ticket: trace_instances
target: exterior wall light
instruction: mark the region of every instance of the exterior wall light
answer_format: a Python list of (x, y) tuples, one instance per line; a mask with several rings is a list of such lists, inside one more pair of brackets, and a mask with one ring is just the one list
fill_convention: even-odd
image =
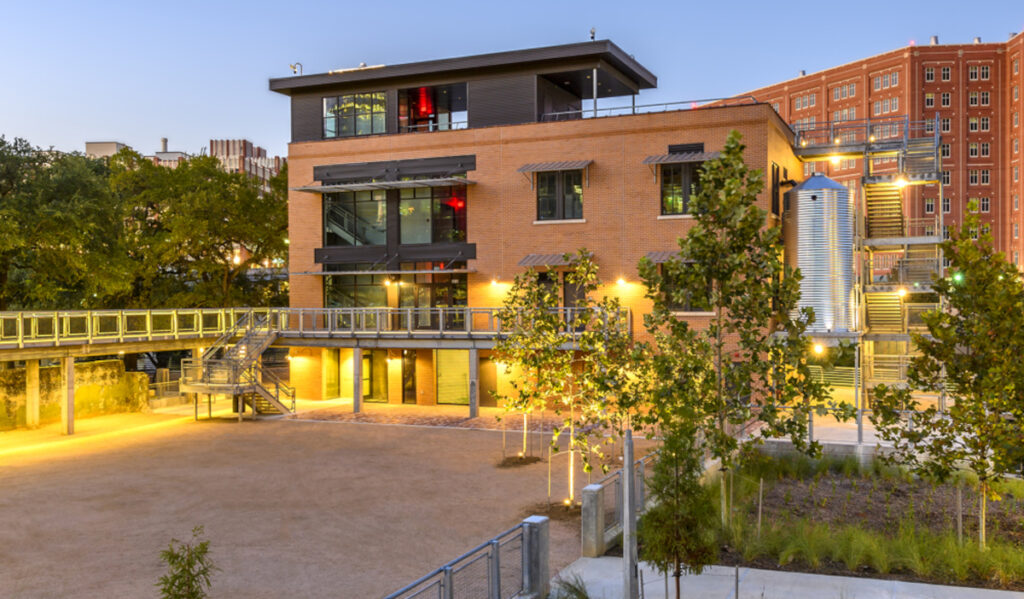
[(907, 294), (907, 289), (905, 288), (900, 288), (897, 290), (897, 294), (900, 298), (904, 298)]
[(491, 283), (492, 286), (497, 286), (498, 282), (497, 278), (492, 278)]
[(832, 165), (838, 165), (840, 162), (840, 157), (838, 156), (831, 156), (830, 160)]
[(903, 177), (899, 177), (895, 182), (896, 186), (900, 188), (902, 188), (908, 185), (908, 183), (907, 179)]
[(824, 348), (822, 344), (820, 343), (815, 343), (813, 347), (813, 350), (816, 355), (820, 355), (824, 352)]
[(626, 285), (626, 281), (623, 277), (619, 277), (617, 280), (617, 284), (620, 286), (622, 286)]
[(390, 286), (391, 285), (391, 281), (390, 278), (386, 278), (384, 281), (384, 285), (386, 286)]

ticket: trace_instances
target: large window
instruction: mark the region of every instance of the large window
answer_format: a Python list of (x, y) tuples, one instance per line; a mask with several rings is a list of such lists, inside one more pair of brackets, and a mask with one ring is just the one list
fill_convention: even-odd
[(464, 82), (441, 86), (426, 86), (399, 90), (398, 95), (399, 111), (399, 127), (401, 132), (461, 129), (467, 128), (467, 87)]
[[(385, 284), (386, 274), (350, 274), (328, 275), (324, 276), (324, 306), (328, 308), (339, 307), (387, 307), (387, 290)], [(347, 272), (369, 270), (372, 265), (366, 264), (332, 264), (323, 266), (326, 271)]]
[(668, 267), (669, 263), (660, 264), (660, 269), (662, 277), (662, 291), (667, 307), (673, 312), (707, 312), (712, 309), (711, 302), (712, 287), (710, 281), (707, 282), (707, 292), (703, 294), (685, 290), (674, 285), (675, 278), (681, 275), (686, 276), (690, 265), (683, 263), (678, 266), (683, 270), (678, 273), (670, 273)]
[(434, 188), (427, 187), (402, 189), (399, 202), (400, 244), (421, 244), (451, 242), (462, 242), (466, 240), (466, 187), (454, 186)]
[(699, 181), (698, 169), (702, 163), (681, 163), (677, 164), (661, 164), (661, 215), (680, 215), (689, 213), (689, 202), (695, 186)]
[(583, 181), (582, 170), (569, 170), (565, 171), (537, 172), (537, 220), (566, 220), (583, 218)]
[(323, 98), (323, 138), (350, 137), (354, 136), (386, 133), (385, 119), (386, 107), (385, 92), (376, 92), (353, 94)]
[(324, 246), (343, 246), (385, 245), (386, 241), (386, 210), (385, 191), (379, 190), (327, 194), (323, 196), (323, 210)]

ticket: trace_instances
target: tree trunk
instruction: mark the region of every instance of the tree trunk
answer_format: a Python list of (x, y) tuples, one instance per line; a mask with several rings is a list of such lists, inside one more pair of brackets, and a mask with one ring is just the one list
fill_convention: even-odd
[(980, 496), (979, 500), (980, 504), (979, 515), (979, 545), (982, 550), (986, 550), (986, 522), (987, 516), (986, 512), (987, 506), (987, 492), (988, 486), (987, 481), (983, 481), (979, 486), (980, 492)]
[(675, 570), (674, 574), (675, 580), (675, 591), (676, 599), (681, 599), (681, 590), (680, 585), (681, 575), (680, 562), (678, 558), (675, 561)]

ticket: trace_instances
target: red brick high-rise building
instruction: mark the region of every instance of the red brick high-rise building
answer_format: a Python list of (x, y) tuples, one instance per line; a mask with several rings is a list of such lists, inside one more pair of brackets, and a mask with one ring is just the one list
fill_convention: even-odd
[[(943, 182), (941, 194), (937, 184), (907, 187), (904, 191), (908, 218), (927, 217), (942, 209), (947, 231), (959, 226), (970, 200), (977, 201), (982, 228), (989, 227), (997, 248), (1006, 253), (1007, 259), (1019, 265), (1024, 248), (1020, 230), (1024, 225), (1019, 201), (1024, 189), (1020, 176), (1021, 156), (1021, 115), (1023, 111), (1021, 61), (1024, 50), (1024, 34), (1018, 33), (1005, 42), (983, 43), (977, 37), (972, 44), (940, 45), (934, 36), (928, 45), (912, 45), (748, 92), (758, 100), (772, 104), (776, 111), (797, 130), (829, 122), (874, 120), (906, 115), (911, 122), (938, 118), (941, 139), (942, 175)], [(857, 187), (864, 172), (864, 160), (845, 157), (805, 165), (805, 173), (822, 172), (851, 187)]]

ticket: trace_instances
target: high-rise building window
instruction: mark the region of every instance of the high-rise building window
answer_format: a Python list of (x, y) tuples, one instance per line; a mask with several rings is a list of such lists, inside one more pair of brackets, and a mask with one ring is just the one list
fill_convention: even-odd
[(990, 145), (987, 141), (980, 144), (980, 155), (983, 157), (990, 157)]
[(980, 131), (990, 131), (990, 117), (980, 117)]
[(940, 122), (941, 124), (941, 130), (943, 133), (947, 133), (951, 131), (951, 118), (942, 118)]
[[(951, 185), (951, 178), (950, 171), (944, 170), (942, 173), (942, 185), (947, 186)], [(949, 213), (949, 198), (943, 198), (943, 212)]]
[(931, 119), (927, 119), (924, 124), (926, 133), (930, 134), (934, 133), (934, 121)]
[(951, 104), (951, 94), (948, 92), (943, 92), (940, 97), (941, 99), (941, 107), (949, 107)]
[(951, 148), (950, 144), (946, 143), (945, 144), (941, 144), (940, 149), (942, 159), (943, 158), (951, 158)]
[(974, 65), (969, 67), (969, 80), (973, 81), (978, 79), (979, 70), (978, 66)]
[(1013, 235), (1015, 239), (1019, 238), (1019, 223), (1013, 223)]
[[(980, 185), (986, 185), (990, 184), (990, 169), (982, 169), (980, 172)], [(1017, 180), (1015, 176), (1015, 181)]]
[(875, 91), (881, 90), (882, 89), (881, 80), (881, 76), (877, 76), (873, 78), (873, 86)]
[(935, 72), (933, 67), (926, 67), (924, 70), (924, 80), (927, 82), (933, 82), (935, 77)]
[(978, 157), (978, 143), (970, 143), (969, 146), (969, 157)]
[(371, 92), (323, 98), (323, 138), (332, 138), (358, 136), (385, 133), (386, 129), (385, 123), (386, 101), (384, 92)]
[(553, 171), (541, 172), (537, 174), (537, 220), (570, 220), (583, 218), (583, 199), (582, 170), (569, 170), (565, 171)]
[(1017, 86), (1013, 86), (1012, 91), (1013, 100), (1015, 101), (1019, 99), (1019, 87)]
[(934, 107), (935, 98), (934, 93), (926, 93), (924, 99), (924, 104), (926, 108)]
[(942, 234), (943, 240), (948, 240), (950, 239), (949, 226), (947, 225), (943, 225), (942, 230)]
[(986, 91), (982, 91), (984, 92), (980, 92), (980, 104), (983, 106), (990, 106), (990, 92)]
[(1019, 196), (1018, 194), (1014, 194), (1013, 199), (1013, 207), (1015, 211), (1020, 209), (1019, 208)]
[(836, 101), (840, 100), (840, 96), (841, 86), (838, 86), (833, 89), (833, 100)]
[(977, 132), (979, 127), (979, 119), (976, 117), (970, 117), (968, 123), (969, 127), (968, 128), (970, 132)]
[(951, 77), (951, 68), (947, 66), (941, 68), (941, 81), (950, 81)]
[(1018, 154), (1019, 150), (1019, 142), (1018, 138), (1014, 138), (1013, 141), (1013, 152)]
[(977, 227), (973, 226), (969, 228), (969, 233), (972, 240), (977, 240), (979, 237), (979, 231)]
[(968, 102), (969, 106), (977, 106), (979, 102), (979, 92), (969, 92)]
[(1013, 170), (1013, 181), (1018, 183), (1019, 179), (1019, 167), (1014, 165)]
[(974, 197), (970, 197), (968, 200), (968, 208), (969, 212), (974, 213), (978, 213), (978, 199)]
[(935, 203), (934, 198), (926, 198), (924, 201), (924, 211), (926, 214), (930, 214), (934, 213)]
[(983, 80), (989, 80), (990, 76), (990, 67), (987, 65), (983, 65), (979, 68), (981, 69), (980, 78)]
[(982, 197), (980, 200), (980, 209), (982, 213), (990, 213), (990, 197)]
[(898, 111), (899, 107), (899, 97), (895, 97), (891, 99), (891, 110), (895, 112), (896, 111)]
[(979, 181), (979, 174), (977, 169), (970, 169), (968, 179), (970, 185), (977, 185)]

